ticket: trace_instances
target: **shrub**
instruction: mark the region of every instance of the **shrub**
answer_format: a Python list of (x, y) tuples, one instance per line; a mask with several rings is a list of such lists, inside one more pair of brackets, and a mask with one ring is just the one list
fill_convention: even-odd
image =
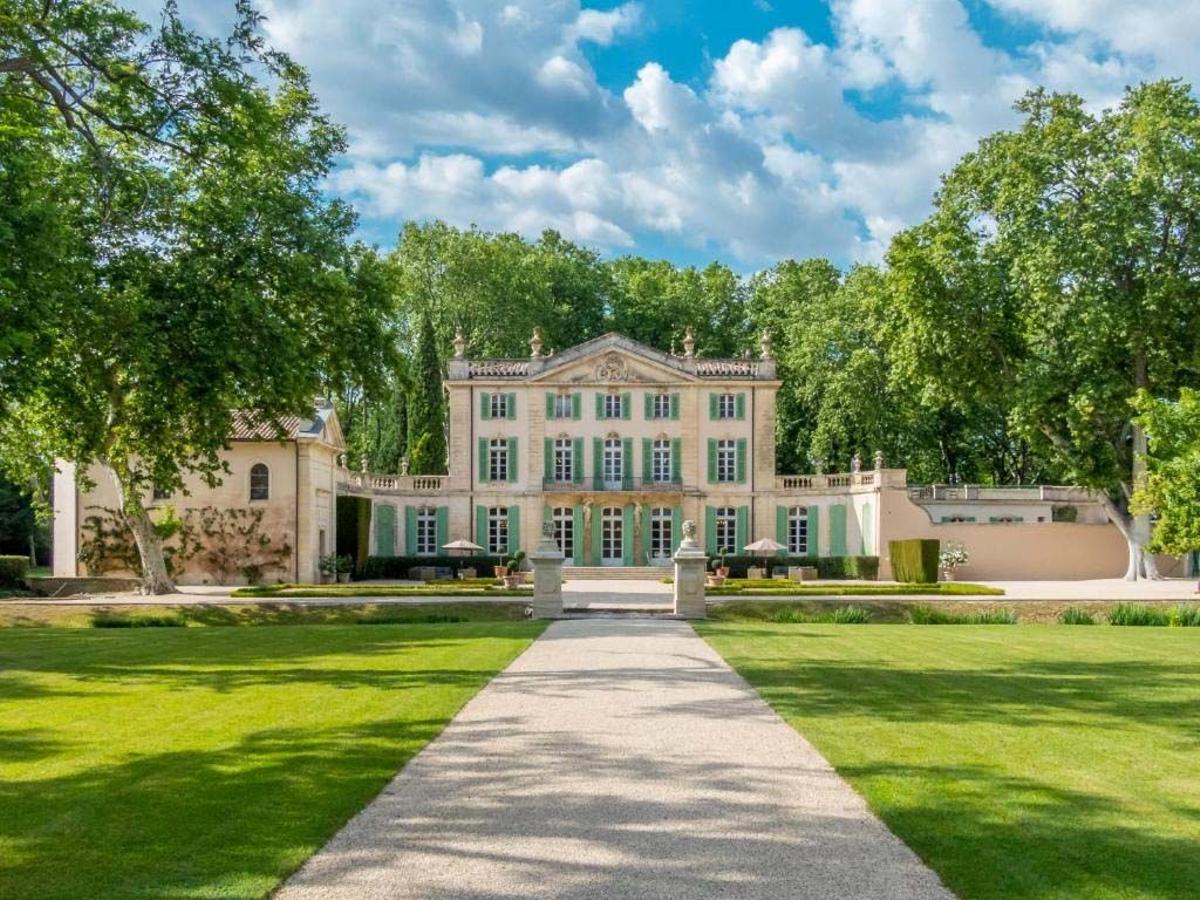
[(835, 608), (830, 611), (816, 614), (807, 614), (800, 608), (793, 606), (780, 606), (773, 611), (770, 616), (771, 621), (779, 623), (802, 623), (839, 624), (867, 624), (870, 620), (870, 615), (868, 611), (861, 607), (851, 605)]
[(361, 577), (369, 579), (407, 579), (411, 568), (419, 566), (429, 566), (450, 568), (456, 575), (462, 568), (476, 568), (478, 576), (487, 578), (494, 577), (495, 557), (483, 556), (443, 556), (371, 556), (367, 558)]
[[(726, 554), (723, 558), (730, 571), (730, 578), (745, 579), (750, 567), (773, 569), (777, 567), (800, 566), (817, 568), (820, 579), (854, 579), (873, 580), (878, 578), (879, 558), (874, 556), (811, 557), (789, 556), (776, 556), (770, 557)], [(717, 565), (722, 557), (714, 557), (709, 566)]]
[(791, 606), (784, 606), (775, 610), (771, 617), (773, 622), (784, 623), (801, 623), (810, 621), (799, 608)]
[(867, 624), (870, 620), (870, 614), (868, 610), (862, 607), (851, 605), (835, 609), (821, 620), (836, 624)]
[(1172, 608), (1169, 612), (1170, 625), (1176, 627), (1200, 627), (1200, 606), (1194, 605), (1184, 605), (1182, 604)]
[(11, 587), (15, 588), (24, 587), (29, 561), (27, 557), (19, 555), (0, 555), (0, 587)]
[(1154, 608), (1139, 604), (1119, 603), (1107, 615), (1107, 620), (1110, 625), (1119, 626), (1166, 626), (1170, 624), (1170, 615), (1167, 609)]
[(909, 623), (920, 625), (1015, 625), (1019, 622), (1017, 614), (1010, 610), (996, 610), (970, 614), (954, 613), (919, 604), (909, 609)]
[(937, 539), (909, 539), (889, 542), (889, 551), (892, 567), (893, 577), (898, 581), (904, 583), (933, 583), (937, 581), (938, 575), (940, 543)]
[(95, 628), (128, 628), (151, 627), (183, 627), (187, 624), (182, 617), (174, 615), (119, 615), (108, 613), (98, 613), (91, 618), (91, 626)]
[(1069, 607), (1060, 613), (1058, 620), (1060, 624), (1069, 625), (1095, 625), (1095, 619), (1092, 613), (1080, 608), (1074, 607)]

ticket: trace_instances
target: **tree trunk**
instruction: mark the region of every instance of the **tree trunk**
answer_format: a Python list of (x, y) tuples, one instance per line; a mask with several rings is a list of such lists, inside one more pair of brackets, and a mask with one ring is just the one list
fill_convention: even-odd
[(1126, 541), (1128, 553), (1128, 561), (1127, 568), (1124, 578), (1128, 581), (1137, 581), (1142, 569), (1143, 552), (1135, 531), (1133, 518), (1125, 512), (1106, 494), (1101, 494), (1103, 507), (1108, 518), (1118, 529)]
[[(1132, 519), (1132, 534), (1136, 549), (1135, 557), (1131, 560), (1132, 576), (1127, 572), (1126, 580), (1134, 580), (1138, 577), (1154, 580), (1161, 579), (1153, 554), (1144, 549), (1151, 537), (1151, 522), (1149, 514), (1143, 514)], [(1132, 476), (1130, 497), (1144, 479), (1147, 467), (1148, 439), (1144, 428), (1135, 421), (1131, 423), (1132, 429)], [(1140, 352), (1135, 355), (1135, 386), (1140, 389), (1148, 389), (1149, 383), (1145, 354)]]
[(125, 481), (111, 464), (103, 464), (103, 468), (107, 471), (120, 499), (120, 507), (137, 546), (142, 567), (141, 592), (148, 595), (158, 595), (176, 593), (176, 587), (167, 569), (161, 540), (136, 490), (127, 489)]

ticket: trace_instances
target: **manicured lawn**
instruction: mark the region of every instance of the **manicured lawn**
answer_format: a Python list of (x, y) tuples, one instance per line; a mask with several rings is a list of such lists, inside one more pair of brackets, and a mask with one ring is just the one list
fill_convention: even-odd
[(855, 786), (887, 824), (942, 876), (948, 886), (964, 898), (1179, 898), (1200, 896), (1200, 635), (1191, 629), (1045, 626), (842, 626), (709, 622), (696, 628), (752, 685)]
[(540, 622), (495, 621), (435, 624), (153, 628), (107, 630), (83, 628), (0, 629), (0, 897), (258, 897), (270, 890), (378, 792), (401, 766), (434, 736), (474, 693), (527, 646), (543, 627)]
[(421, 585), (374, 585), (370, 584), (290, 585), (240, 587), (232, 590), (229, 596), (236, 597), (322, 598), (329, 597), (408, 597), (485, 596), (498, 598), (532, 596), (532, 585), (514, 588), (506, 588), (502, 585), (450, 584), (444, 582)]

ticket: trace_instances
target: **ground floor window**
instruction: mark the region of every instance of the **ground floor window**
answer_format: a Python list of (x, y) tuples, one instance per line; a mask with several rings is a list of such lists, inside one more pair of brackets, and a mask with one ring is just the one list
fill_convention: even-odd
[(652, 509), (650, 523), (650, 554), (652, 559), (661, 560), (670, 558), (673, 544), (672, 521), (672, 513), (670, 508), (661, 507)]
[(493, 507), (488, 509), (488, 524), (487, 547), (490, 554), (502, 554), (508, 552), (509, 544), (509, 530), (508, 511), (506, 507)]
[(807, 555), (809, 546), (808, 533), (808, 511), (806, 507), (798, 506), (789, 508), (788, 515), (787, 551), (790, 555), (801, 556)]
[(552, 520), (554, 527), (554, 538), (559, 549), (568, 561), (574, 559), (574, 523), (573, 510), (569, 507), (559, 507), (552, 510)]
[(716, 531), (716, 548), (718, 553), (729, 554), (734, 554), (738, 552), (736, 545), (736, 509), (732, 507), (717, 507), (715, 519)]
[(420, 507), (417, 512), (416, 521), (416, 527), (415, 548), (417, 555), (436, 555), (438, 551), (437, 544), (437, 518), (436, 509), (432, 507)]
[(623, 510), (616, 507), (609, 507), (602, 510), (601, 525), (601, 564), (620, 564), (623, 560)]

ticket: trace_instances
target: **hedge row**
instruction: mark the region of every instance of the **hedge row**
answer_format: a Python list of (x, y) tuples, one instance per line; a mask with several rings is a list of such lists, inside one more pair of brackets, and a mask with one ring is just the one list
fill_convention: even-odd
[(368, 556), (361, 577), (367, 579), (407, 579), (411, 568), (421, 566), (429, 566), (450, 568), (456, 575), (462, 568), (475, 568), (478, 577), (493, 577), (498, 558), (492, 556), (441, 556)]
[(25, 577), (28, 569), (29, 557), (21, 555), (5, 555), (0, 557), (0, 587), (11, 588), (25, 588)]
[(938, 582), (940, 542), (936, 539), (909, 539), (888, 542), (894, 580), (904, 583), (933, 583)]
[(746, 578), (749, 567), (762, 567), (772, 569), (792, 566), (813, 567), (817, 569), (819, 579), (841, 579), (874, 580), (878, 577), (879, 558), (875, 556), (809, 557), (790, 556), (786, 557), (777, 556), (765, 558), (760, 556), (730, 555), (725, 557), (725, 562), (730, 570), (730, 578)]

